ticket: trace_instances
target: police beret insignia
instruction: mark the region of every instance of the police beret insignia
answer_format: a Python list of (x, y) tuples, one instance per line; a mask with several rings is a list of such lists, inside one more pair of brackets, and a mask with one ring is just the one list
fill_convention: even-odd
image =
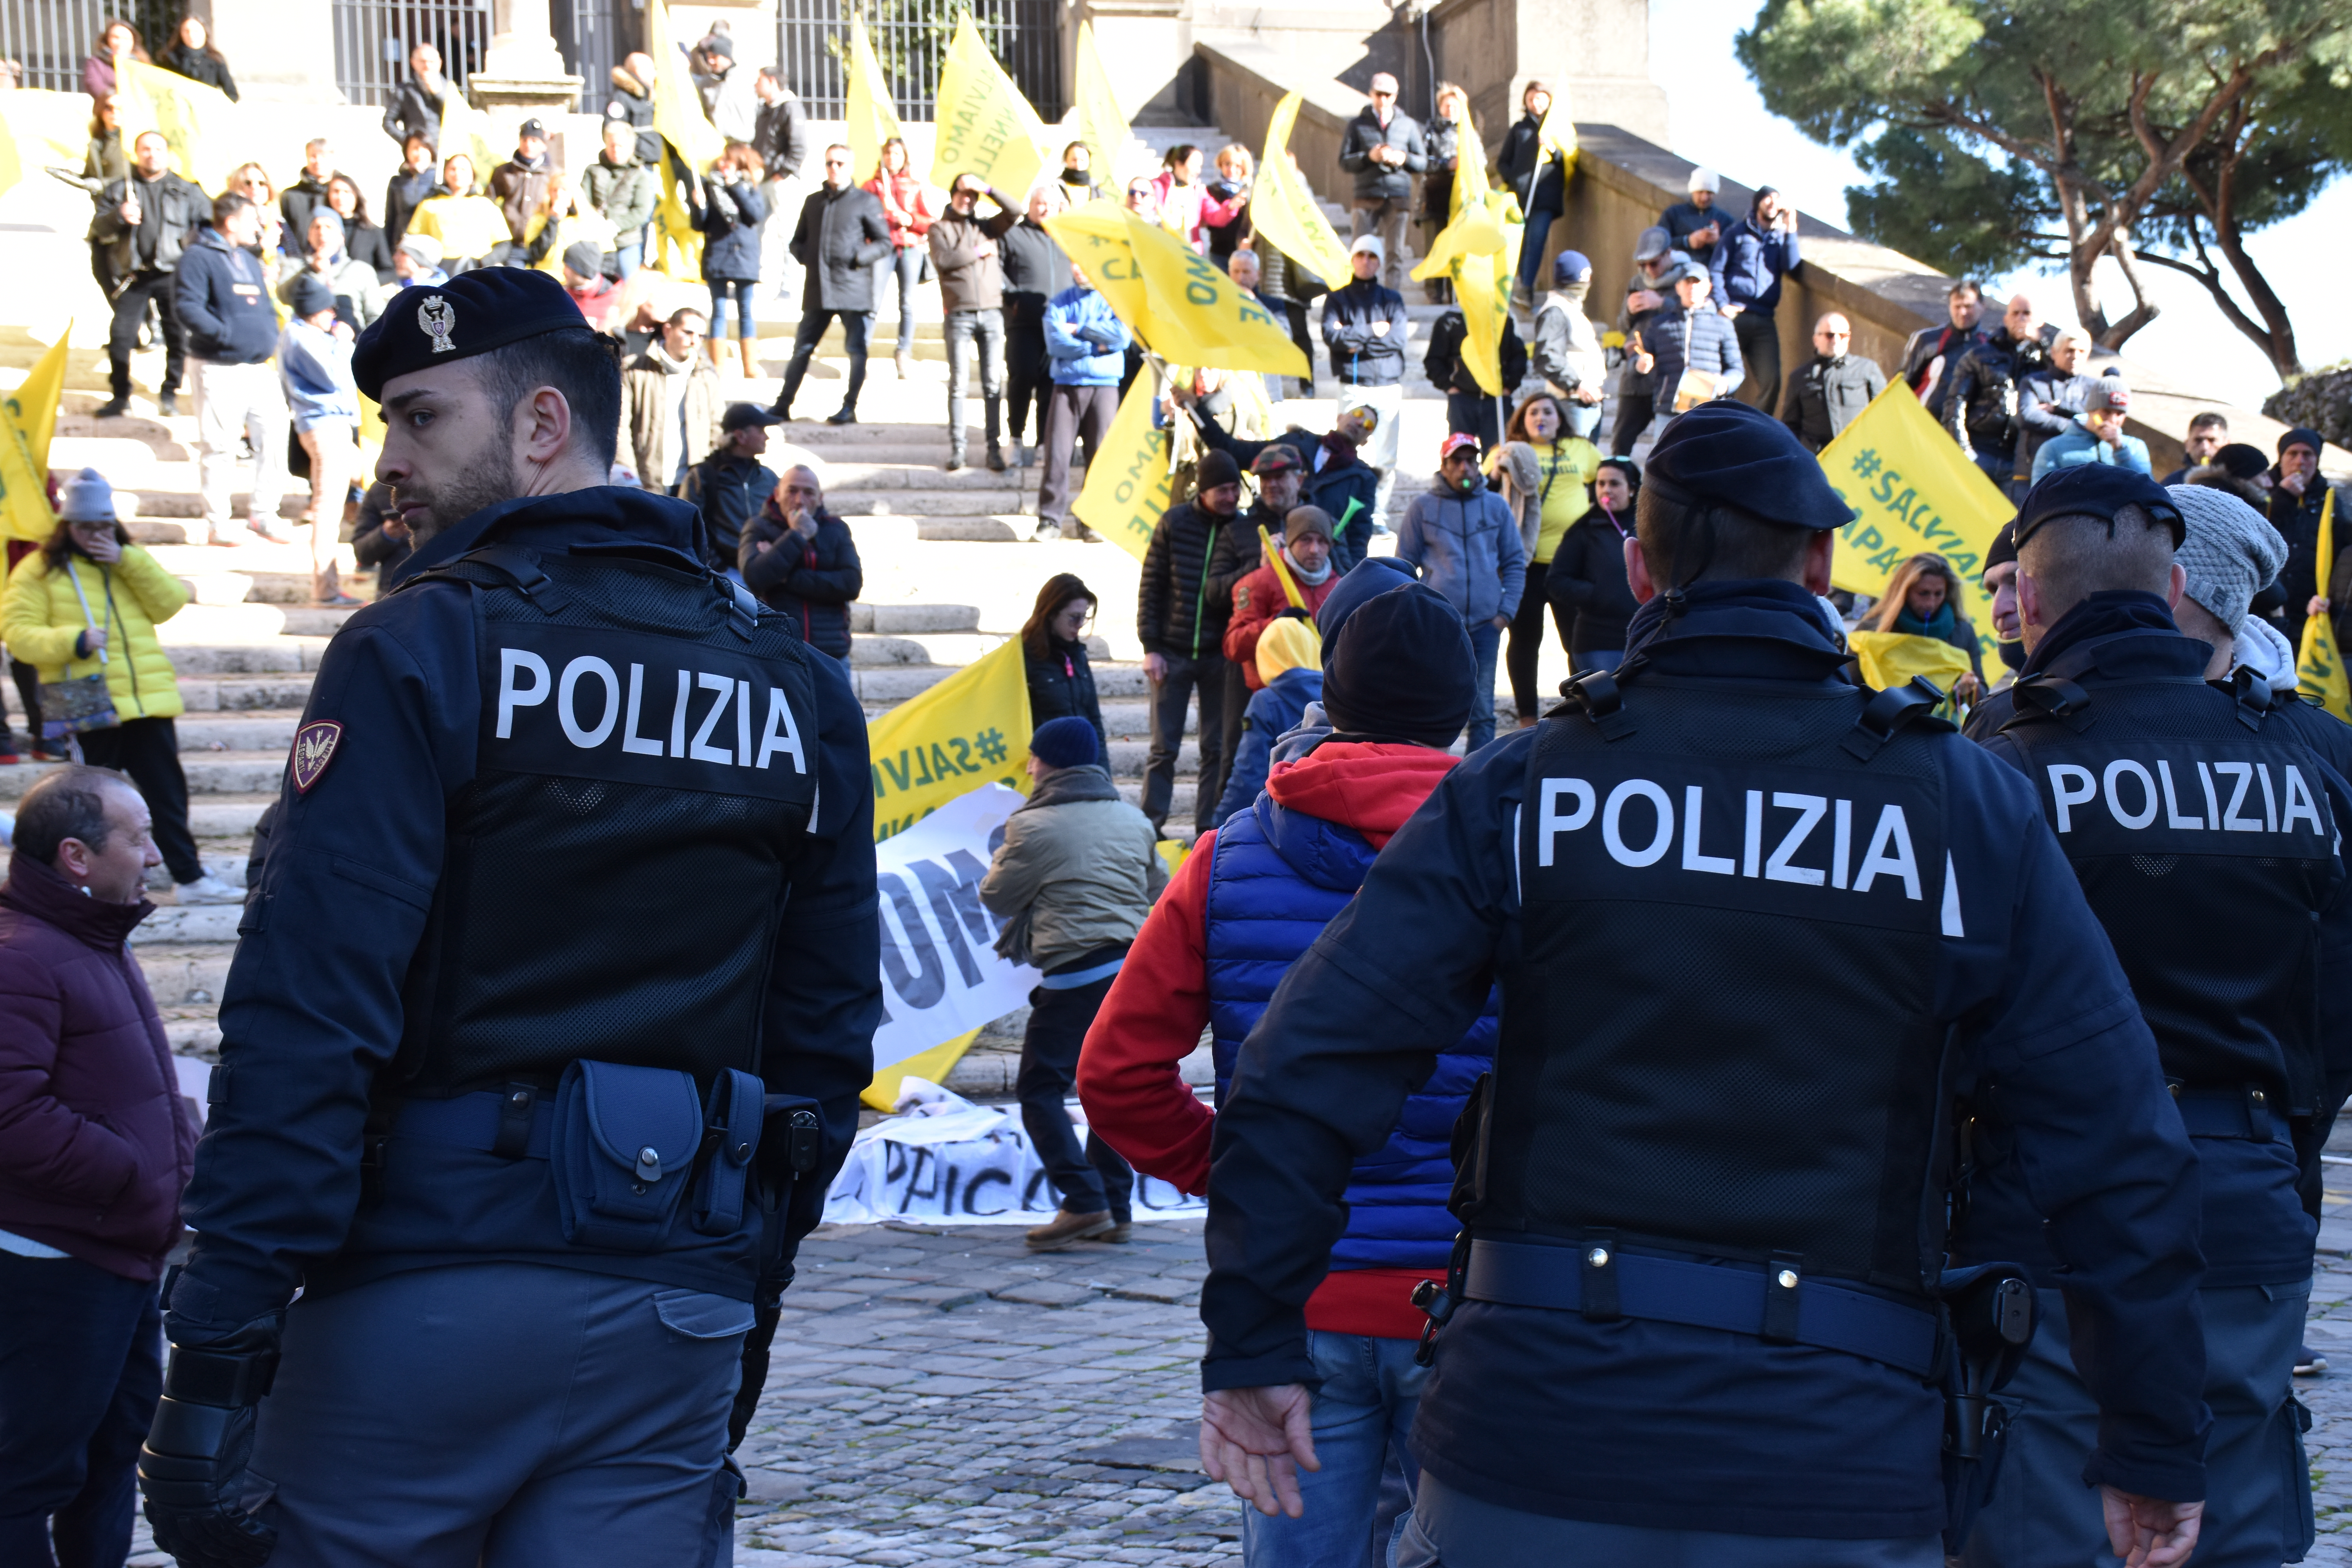
[(305, 794), (319, 782), (338, 749), (343, 728), (339, 721), (319, 721), (303, 726), (297, 735), (291, 756), (292, 777), (299, 794)]
[(421, 302), (418, 312), (419, 322), (432, 339), (432, 352), (437, 354), (449, 352), (456, 347), (451, 336), (455, 319), (454, 308), (445, 297), (436, 294), (429, 296)]

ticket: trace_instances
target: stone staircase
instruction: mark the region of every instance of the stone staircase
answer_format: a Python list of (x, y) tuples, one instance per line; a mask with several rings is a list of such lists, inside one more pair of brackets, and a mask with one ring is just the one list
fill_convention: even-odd
[[(1116, 778), (1125, 796), (1139, 804), (1149, 741), (1148, 690), (1133, 626), (1139, 563), (1114, 545), (1073, 542), (1031, 542), (1038, 468), (988, 471), (981, 431), (970, 432), (971, 468), (946, 473), (945, 368), (935, 289), (923, 290), (911, 375), (902, 382), (892, 368), (896, 313), (882, 316), (856, 426), (826, 426), (848, 369), (836, 334), (818, 349), (793, 423), (777, 430), (767, 458), (772, 467), (808, 462), (825, 482), (827, 504), (850, 524), (866, 568), (865, 595), (853, 611), (852, 680), (870, 719), (916, 696), (1014, 636), (1048, 576), (1075, 572), (1098, 596), (1091, 643)], [(101, 321), (91, 303), (77, 331), (50, 466), (67, 472), (95, 466), (116, 484), (134, 538), (193, 589), (194, 602), (161, 629), (188, 709), (177, 728), (191, 792), (191, 822), (208, 871), (241, 886), (254, 823), (279, 789), (289, 749), (324, 648), (351, 612), (310, 609), (308, 543), (216, 548), (202, 543), (193, 416), (162, 417), (151, 395), (162, 371), (160, 352), (134, 357), (132, 416), (100, 423), (89, 415), (106, 395)], [(178, 907), (163, 889), (132, 943), (179, 1052), (210, 1058), (220, 1042), (216, 1016), (241, 911), (235, 907)], [(1419, 348), (1410, 350), (1400, 472), (1390, 521), (1426, 485), (1445, 426), (1444, 402), (1422, 377)], [(993, 1025), (950, 1080), (965, 1094), (1009, 1094), (1024, 1014)], [(726, 396), (773, 401), (796, 308), (790, 300), (763, 301), (760, 377), (745, 380), (737, 365), (726, 372)], [(46, 336), (0, 321), (0, 393), (12, 388), (46, 347)], [(1168, 832), (1189, 842), (1196, 800), (1197, 747), (1189, 737), (1179, 758)], [(1329, 397), (1277, 405), (1277, 420), (1326, 429), (1336, 410)], [(0, 770), (0, 809), (47, 770), (29, 762)], [(1213, 130), (1150, 130), (1149, 145), (1192, 140), (1213, 152), (1225, 139)], [(58, 275), (80, 279), (79, 238), (63, 237)], [(297, 480), (280, 510), (290, 521), (308, 500)], [(1414, 305), (1415, 339), (1423, 338), (1438, 308)], [(353, 579), (348, 546), (341, 551), (348, 585), (365, 596), (373, 584)], [(1556, 647), (1548, 653), (1547, 683), (1567, 673)]]

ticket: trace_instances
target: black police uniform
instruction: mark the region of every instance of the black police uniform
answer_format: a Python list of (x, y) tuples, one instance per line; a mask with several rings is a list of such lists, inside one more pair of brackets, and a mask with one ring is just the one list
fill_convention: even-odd
[[(2164, 600), (2147, 593), (2100, 592), (2070, 611), (2043, 635), (2011, 694), (2011, 713), (1983, 743), (2032, 783), (2059, 844), (2108, 933), (2158, 1043), (2164, 1071), (2200, 1158), (2206, 1271), (2200, 1294), (2207, 1351), (2208, 1497), (2197, 1561), (2235, 1565), (2299, 1560), (2312, 1538), (2313, 1513), (2291, 1381), (2308, 1297), (2318, 1213), (2318, 1152), (2352, 1084), (2352, 1028), (2318, 981), (2352, 952), (2352, 908), (2338, 846), (2352, 798), (2352, 729), (2242, 670), (2232, 682), (2208, 683), (2209, 646), (2179, 634)], [(1966, 1555), (1972, 1568), (2084, 1562), (2105, 1538), (2098, 1500), (2076, 1475), (2096, 1438), (2097, 1412), (2075, 1373), (2056, 1270), (2003, 1108), (1988, 1101), (1974, 1139), (1980, 1166), (1958, 1247), (1962, 1257), (2016, 1258), (2033, 1266), (2044, 1294), (2042, 1323), (2023, 1368), (2003, 1394), (2016, 1446), (2034, 1458), (1999, 1487)], [(2164, 490), (2142, 475), (2084, 467), (2049, 475), (2026, 498), (2016, 527), (2023, 541), (2052, 516), (2104, 516), (2134, 503), (2178, 531), (2183, 521)]]
[[(197, 1242), (168, 1296), (173, 1366), (140, 1471), (159, 1542), (186, 1563), (257, 1563), (280, 1536), (282, 1561), (309, 1563), (697, 1563), (730, 1531), (735, 1479), (722, 1466), (762, 1376), (776, 1295), (851, 1139), (880, 1006), (870, 799), (863, 716), (842, 670), (704, 564), (699, 521), (684, 502), (605, 487), (489, 506), (421, 545), (394, 594), (353, 616), (322, 659), (223, 1001), (223, 1055), (186, 1212)], [(540, 331), (577, 328), (569, 300), (545, 274), (495, 268), (408, 295), (361, 340), (362, 388)]]
[[(1932, 719), (1916, 695), (1876, 698), (1848, 684), (1811, 594), (1789, 581), (1722, 581), (1650, 601), (1633, 622), (1627, 668), (1527, 731), (1467, 757), (1386, 847), (1357, 898), (1294, 966), (1243, 1050), (1212, 1150), (1203, 1386), (1213, 1390), (1310, 1381), (1301, 1306), (1325, 1271), (1349, 1160), (1373, 1149), (1406, 1096), (1500, 981), (1503, 1036), (1481, 1110), (1456, 1134), (1464, 1235), (1412, 1440), (1423, 1473), (1403, 1563), (1703, 1561), (1734, 1564), (1941, 1563), (1947, 1512), (1940, 1384), (1953, 1363), (1937, 1322), (1952, 1094), (1988, 1081), (2031, 1112), (2074, 1309), (2097, 1327), (2087, 1375), (2116, 1423), (2095, 1479), (2160, 1498), (2201, 1496), (2194, 1166), (2125, 981), (2022, 783)], [(1671, 423), (1653, 453), (1647, 482), (1800, 526), (1835, 527), (1849, 515), (1783, 426), (1728, 401)]]

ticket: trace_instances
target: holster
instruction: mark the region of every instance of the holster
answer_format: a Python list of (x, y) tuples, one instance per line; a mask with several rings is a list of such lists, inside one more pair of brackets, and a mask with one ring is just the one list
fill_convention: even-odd
[(1946, 1419), (1942, 1461), (1948, 1507), (1943, 1543), (1948, 1556), (1961, 1552), (1979, 1515), (1992, 1497), (2006, 1444), (2006, 1411), (1991, 1394), (2009, 1382), (2021, 1363), (2036, 1326), (2036, 1296), (2024, 1268), (2013, 1264), (1991, 1263), (1943, 1272), (1939, 1291), (1946, 1346), (1945, 1367)]

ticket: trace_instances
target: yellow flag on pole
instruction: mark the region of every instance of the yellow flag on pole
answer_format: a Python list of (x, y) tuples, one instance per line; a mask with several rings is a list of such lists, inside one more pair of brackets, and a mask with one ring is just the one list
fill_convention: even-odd
[(851, 23), (846, 89), (845, 140), (852, 152), (852, 176), (858, 182), (872, 178), (878, 168), (882, 143), (901, 134), (887, 77), (883, 72), (862, 19), (853, 18)]
[(1048, 230), (1146, 347), (1170, 361), (1190, 365), (1305, 376), (1308, 363), (1286, 331), (1254, 297), (1236, 287), (1215, 265), (1168, 233), (1105, 200), (1045, 220)]
[(1517, 252), (1511, 237), (1517, 226), (1505, 224), (1502, 215), (1507, 195), (1486, 187), (1482, 176), (1476, 195), (1456, 208), (1456, 216), (1433, 241), (1427, 257), (1411, 270), (1416, 281), (1444, 275), (1453, 279), (1457, 304), (1464, 313), (1465, 334), (1463, 354), (1477, 384), (1490, 395), (1501, 396), (1505, 390), (1499, 364), (1502, 332), (1508, 321), (1509, 258)]
[(158, 67), (119, 55), (116, 59), (118, 121), (126, 149), (149, 130), (161, 132), (171, 150), (175, 172), (209, 192), (222, 189), (230, 172), (248, 156), (250, 137), (241, 132), (239, 106), (218, 89)]
[(1546, 164), (1559, 163), (1563, 182), (1573, 173), (1578, 154), (1578, 138), (1567, 91), (1563, 87), (1553, 91), (1548, 110), (1538, 127), (1538, 163), (1535, 178), (1538, 181), (1544, 177)]
[(936, 135), (931, 183), (950, 190), (959, 174), (976, 174), (1019, 205), (1045, 164), (1038, 146), (1047, 133), (1041, 119), (988, 49), (969, 11), (961, 16), (942, 65), (936, 101)]
[(0, 401), (0, 425), (5, 425), (5, 435), (0, 435), (0, 538), (21, 541), (46, 541), (54, 531), (57, 519), (46, 497), (48, 457), (65, 377), (72, 324), (70, 320), (54, 343), (44, 353), (15, 392)]
[(1343, 287), (1352, 276), (1347, 247), (1340, 242), (1289, 159), (1286, 144), (1303, 98), (1295, 90), (1280, 100), (1269, 122), (1263, 155), (1257, 167), (1250, 204), (1250, 222), (1285, 256), (1318, 275), (1332, 289)]
[(1024, 769), (1032, 727), (1022, 643), (1016, 637), (872, 722), (868, 731), (877, 841), (889, 837), (967, 792), (992, 781), (1026, 793), (1032, 785)]
[(1090, 21), (1080, 21), (1076, 50), (1075, 100), (1079, 138), (1088, 148), (1094, 179), (1108, 186), (1118, 184), (1117, 164), (1126, 147), (1130, 129), (1095, 41)]
[(0, 192), (5, 192), (47, 166), (60, 165), (79, 174), (87, 148), (90, 101), (84, 94), (32, 89), (0, 92)]
[[(724, 140), (709, 121), (692, 87), (686, 57), (675, 47), (665, 0), (646, 0), (645, 37), (656, 62), (652, 94), (654, 129), (693, 176), (699, 176), (724, 149)], [(684, 279), (698, 276), (702, 237), (693, 226), (684, 186), (674, 160), (666, 154), (656, 174), (661, 193), (655, 211), (655, 253), (645, 260), (647, 267)], [(480, 117), (458, 122), (469, 130)]]
[(1828, 480), (1858, 515), (1843, 528), (1832, 564), (1832, 584), (1850, 592), (1881, 595), (1902, 563), (1918, 552), (1937, 552), (1948, 562), (1963, 585), (1961, 615), (1975, 623), (1985, 658), (1996, 656), (1989, 617), (1969, 616), (1965, 604), (1981, 577), (1985, 554), (2000, 528), (2016, 515), (2016, 508), (1926, 412), (1906, 384), (1896, 379), (1818, 457)]
[(1089, 468), (1085, 485), (1072, 510), (1083, 523), (1141, 561), (1158, 521), (1172, 503), (1173, 477), (1169, 433), (1152, 426), (1153, 398), (1150, 375), (1139, 374), (1129, 388)]
[(1486, 176), (1486, 157), (1473, 119), (1465, 112), (1457, 124), (1457, 159), (1448, 213), (1449, 220), (1459, 216), (1465, 206), (1482, 203), (1490, 188)]
[[(2352, 723), (2352, 678), (2348, 678), (2336, 641), (2331, 612), (2309, 616), (2304, 623), (2298, 657), (2296, 687), (2301, 693), (2340, 720)], [(2333, 522), (2336, 491), (2329, 487), (2325, 496), (2317, 534), (2315, 560), (2322, 591), (2326, 590), (2334, 562)]]

